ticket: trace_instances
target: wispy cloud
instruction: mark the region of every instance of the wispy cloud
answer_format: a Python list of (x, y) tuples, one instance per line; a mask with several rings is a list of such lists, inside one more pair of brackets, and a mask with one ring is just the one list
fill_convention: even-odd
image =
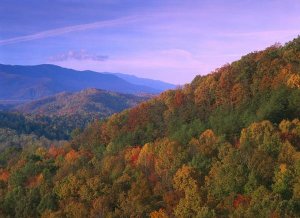
[(101, 62), (89, 59), (85, 59), (79, 60), (74, 58), (58, 62), (53, 62), (49, 61), (48, 63), (55, 64), (65, 67), (81, 70), (93, 70), (99, 72), (120, 72), (148, 78), (150, 74), (151, 77), (176, 84), (180, 84), (191, 81), (194, 76), (198, 73), (200, 69), (207, 69), (206, 63), (204, 63), (196, 57), (194, 54), (187, 50), (175, 48), (174, 49), (156, 50), (135, 53), (122, 55), (115, 55), (106, 60)]
[(94, 54), (82, 49), (83, 50), (78, 51), (74, 51), (70, 50), (70, 51), (53, 56), (48, 59), (51, 62), (60, 62), (70, 60), (85, 60), (100, 61), (104, 61), (108, 60), (109, 57), (106, 55), (102, 55)]
[(130, 17), (126, 17), (115, 19), (102, 21), (84, 24), (78, 25), (69, 26), (61, 28), (54, 29), (40, 32), (34, 34), (16, 37), (0, 40), (0, 45), (14, 44), (16, 43), (46, 38), (49, 37), (56, 36), (72, 32), (81, 31), (106, 27), (121, 25), (139, 20), (139, 16), (128, 16)]

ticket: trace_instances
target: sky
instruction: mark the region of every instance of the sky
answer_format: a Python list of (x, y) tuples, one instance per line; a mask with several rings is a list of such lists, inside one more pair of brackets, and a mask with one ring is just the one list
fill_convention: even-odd
[(93, 70), (99, 72), (125, 73), (142, 77), (156, 79), (176, 84), (190, 83), (197, 74), (205, 75), (227, 63), (237, 60), (242, 56), (250, 52), (261, 50), (278, 42), (283, 44), (300, 35), (300, 0), (171, 0), (65, 0), (0, 0), (0, 63), (18, 65), (54, 64), (65, 67), (81, 70)]

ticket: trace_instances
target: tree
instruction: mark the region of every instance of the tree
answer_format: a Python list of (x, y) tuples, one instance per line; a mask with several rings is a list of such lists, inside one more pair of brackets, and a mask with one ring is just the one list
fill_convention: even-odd
[(175, 189), (184, 193), (184, 197), (180, 199), (178, 204), (174, 210), (174, 214), (178, 217), (213, 217), (214, 213), (204, 206), (204, 203), (201, 197), (201, 194), (199, 184), (197, 180), (197, 176), (195, 170), (191, 167), (184, 165), (176, 172), (173, 180)]
[(166, 138), (166, 139), (161, 140), (156, 142), (155, 153), (155, 171), (157, 175), (158, 175), (162, 182), (166, 187), (171, 184), (172, 179), (173, 175), (176, 171), (182, 164), (185, 159), (186, 159), (187, 155), (186, 153), (178, 143), (170, 140)]

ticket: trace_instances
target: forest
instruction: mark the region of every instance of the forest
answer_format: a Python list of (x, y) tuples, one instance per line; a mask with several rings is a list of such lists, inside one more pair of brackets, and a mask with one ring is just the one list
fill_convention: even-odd
[[(300, 36), (284, 45), (276, 44), (261, 51), (253, 52), (230, 64), (225, 65), (205, 76), (198, 76), (189, 84), (175, 90), (169, 90), (132, 108), (113, 115), (106, 119), (93, 121), (85, 129), (73, 132), (71, 139), (67, 141), (51, 141), (46, 138), (31, 136), (11, 137), (12, 145), (5, 146), (0, 154), (0, 217), (41, 217), (45, 218), (64, 217), (146, 217), (157, 218), (180, 217), (300, 217), (300, 46)], [(7, 130), (13, 135), (19, 130)], [(25, 146), (14, 146), (21, 143)]]

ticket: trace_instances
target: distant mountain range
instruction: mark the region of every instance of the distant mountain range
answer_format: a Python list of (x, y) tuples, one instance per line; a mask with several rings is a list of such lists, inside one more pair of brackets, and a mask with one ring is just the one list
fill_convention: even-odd
[(10, 101), (23, 100), (33, 100), (57, 94), (63, 92), (77, 92), (84, 89), (93, 88), (122, 93), (131, 94), (157, 94), (167, 89), (175, 88), (175, 85), (174, 85), (160, 81), (141, 78), (124, 74), (100, 73), (92, 71), (80, 71), (47, 64), (32, 66), (6, 65), (0, 64), (0, 100)]
[(143, 101), (149, 99), (149, 97), (140, 97), (135, 95), (127, 94), (123, 94), (107, 91), (96, 89), (87, 89), (79, 92), (71, 93), (65, 92), (57, 94), (53, 96), (47, 97), (20, 105), (15, 108), (16, 111), (27, 114), (35, 114), (49, 116), (66, 116), (79, 115), (83, 116), (103, 118), (108, 116), (112, 114), (134, 106)]

